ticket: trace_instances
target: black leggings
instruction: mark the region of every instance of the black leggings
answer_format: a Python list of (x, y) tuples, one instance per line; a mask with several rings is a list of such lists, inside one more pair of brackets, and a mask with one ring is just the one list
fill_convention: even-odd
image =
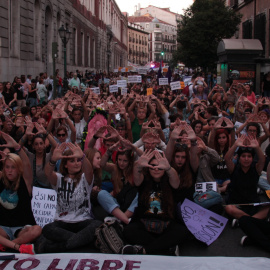
[(179, 244), (183, 243), (189, 236), (190, 238), (190, 233), (188, 229), (183, 225), (174, 221), (171, 221), (168, 227), (164, 231), (164, 232), (160, 234), (156, 234), (146, 231), (144, 224), (139, 221), (129, 223), (124, 229), (124, 236), (126, 241), (131, 244), (135, 244), (143, 246), (147, 254), (159, 254), (168, 251), (172, 247)]
[(56, 252), (61, 252), (72, 249), (89, 244), (94, 240), (95, 233), (95, 229), (103, 223), (97, 220), (85, 220), (85, 221), (74, 223), (68, 223), (60, 221), (55, 221), (51, 223), (46, 225), (43, 229), (43, 235), (46, 239), (45, 243), (43, 243), (42, 251), (47, 253)]
[(242, 216), (239, 220), (239, 224), (241, 228), (247, 236), (251, 239), (253, 243), (259, 245), (269, 252), (270, 252), (270, 223), (264, 220), (254, 218), (250, 216)]

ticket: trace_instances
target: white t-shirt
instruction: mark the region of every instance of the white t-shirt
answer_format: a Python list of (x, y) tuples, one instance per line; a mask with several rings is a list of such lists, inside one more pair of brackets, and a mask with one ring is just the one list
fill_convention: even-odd
[(76, 135), (76, 141), (77, 143), (81, 143), (81, 141), (83, 134), (84, 129), (87, 123), (86, 122), (84, 119), (84, 117), (79, 123), (75, 123)]
[(90, 186), (85, 177), (84, 173), (82, 174), (80, 182), (75, 186), (73, 181), (70, 177), (63, 178), (61, 173), (56, 173), (57, 177), (57, 182), (56, 186), (51, 186), (56, 190), (57, 194), (57, 205), (56, 209), (55, 220), (59, 221), (63, 221), (69, 223), (75, 223), (83, 221), (88, 219), (92, 219), (91, 214), (90, 216), (91, 208), (90, 195), (93, 185), (93, 180)]

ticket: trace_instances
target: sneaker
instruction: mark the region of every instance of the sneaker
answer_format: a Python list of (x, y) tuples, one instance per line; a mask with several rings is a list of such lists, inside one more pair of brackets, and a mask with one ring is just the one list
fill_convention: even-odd
[(240, 226), (239, 225), (238, 219), (233, 219), (232, 222), (232, 228), (236, 228)]
[(178, 245), (175, 246), (169, 249), (169, 251), (167, 255), (172, 256), (180, 256), (179, 247)]
[(105, 217), (104, 220), (105, 223), (108, 222), (118, 221), (120, 224), (121, 222), (122, 221), (117, 218), (113, 216), (107, 216), (109, 217)]
[(126, 245), (122, 248), (121, 253), (122, 254), (144, 254), (144, 248), (142, 246), (136, 245)]
[(243, 236), (240, 241), (240, 244), (243, 246), (247, 246), (252, 244), (252, 240), (247, 236)]
[(34, 255), (35, 253), (34, 249), (34, 245), (32, 244), (21, 244), (19, 248), (19, 252), (22, 253)]
[(5, 252), (6, 250), (6, 248), (2, 245), (0, 243), (0, 250), (1, 252)]

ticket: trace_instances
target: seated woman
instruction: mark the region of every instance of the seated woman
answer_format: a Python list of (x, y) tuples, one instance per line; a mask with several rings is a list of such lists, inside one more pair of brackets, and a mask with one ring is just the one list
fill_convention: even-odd
[(0, 251), (5, 251), (6, 248), (17, 250), (21, 253), (35, 254), (34, 247), (32, 244), (28, 245), (26, 244), (32, 242), (40, 236), (42, 229), (36, 223), (31, 208), (31, 200), (33, 176), (29, 159), (18, 143), (10, 136), (2, 132), (1, 135), (6, 142), (2, 147), (14, 148), (18, 155), (10, 153), (6, 154), (2, 151), (1, 154), (3, 161), (3, 169), (0, 173), (0, 215), (1, 219), (0, 224)]
[(122, 247), (122, 254), (163, 254), (171, 251), (176, 252), (178, 244), (183, 242), (189, 235), (189, 231), (185, 226), (175, 221), (175, 212), (176, 206), (173, 197), (173, 191), (179, 187), (180, 181), (176, 171), (170, 165), (164, 154), (157, 151), (153, 151), (149, 150), (144, 153), (135, 164), (133, 171), (135, 185), (138, 186), (138, 206), (131, 221), (124, 229), (124, 236), (128, 243), (133, 244)]
[[(107, 171), (112, 174), (113, 187), (113, 191), (110, 193), (105, 190), (100, 191), (98, 195), (98, 201), (101, 206), (110, 214), (111, 214), (126, 224), (130, 223), (129, 222), (129, 218), (133, 215), (134, 210), (137, 205), (137, 190), (134, 186), (133, 179), (133, 163), (134, 157), (133, 153), (131, 149), (135, 148), (130, 142), (126, 140), (122, 140), (121, 143), (125, 143), (125, 148), (124, 152), (120, 147), (121, 145), (119, 142), (110, 147), (102, 157), (101, 162), (101, 167)], [(116, 157), (116, 164), (111, 163), (107, 162), (113, 151), (118, 150)]]
[[(225, 207), (225, 211), (234, 218), (232, 225), (233, 227), (237, 225), (237, 220), (243, 216), (252, 216), (259, 219), (265, 219), (270, 207), (248, 206), (241, 205), (241, 204), (254, 203), (260, 202), (257, 192), (257, 184), (265, 162), (265, 158), (263, 153), (256, 138), (249, 136), (241, 135), (236, 141), (232, 147), (230, 148), (225, 156), (225, 160), (230, 176), (231, 182), (228, 187), (228, 197), (227, 204)], [(238, 151), (237, 151), (239, 162), (235, 165), (232, 159), (237, 148), (239, 147)], [(258, 159), (256, 163), (253, 162), (255, 153), (256, 152)], [(240, 204), (239, 206), (234, 204)]]
[[(99, 221), (93, 220), (90, 214), (91, 210), (90, 195), (93, 183), (93, 170), (90, 163), (83, 153), (80, 147), (71, 143), (64, 143), (56, 147), (49, 162), (45, 167), (45, 173), (49, 180), (52, 186), (57, 191), (57, 204), (55, 218), (54, 222), (46, 225), (43, 229), (43, 235), (45, 239), (42, 240), (37, 250), (39, 253), (50, 252), (62, 252), (86, 245), (90, 244), (94, 239), (95, 229), (102, 223)], [(53, 170), (58, 159), (62, 159), (60, 166), (60, 173), (55, 173)]]

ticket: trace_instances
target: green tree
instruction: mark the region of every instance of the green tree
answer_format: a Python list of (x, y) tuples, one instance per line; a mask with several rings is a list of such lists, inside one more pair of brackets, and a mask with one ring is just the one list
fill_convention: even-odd
[(196, 0), (189, 8), (185, 10), (181, 20), (178, 23), (178, 32), (177, 40), (179, 44), (173, 58), (175, 63), (179, 61), (185, 63), (186, 66), (207, 68), (211, 69), (216, 66), (217, 56), (217, 46), (220, 41), (225, 38), (231, 38), (238, 29), (238, 27), (241, 21), (241, 14), (237, 14), (231, 9), (225, 5), (225, 0)]

